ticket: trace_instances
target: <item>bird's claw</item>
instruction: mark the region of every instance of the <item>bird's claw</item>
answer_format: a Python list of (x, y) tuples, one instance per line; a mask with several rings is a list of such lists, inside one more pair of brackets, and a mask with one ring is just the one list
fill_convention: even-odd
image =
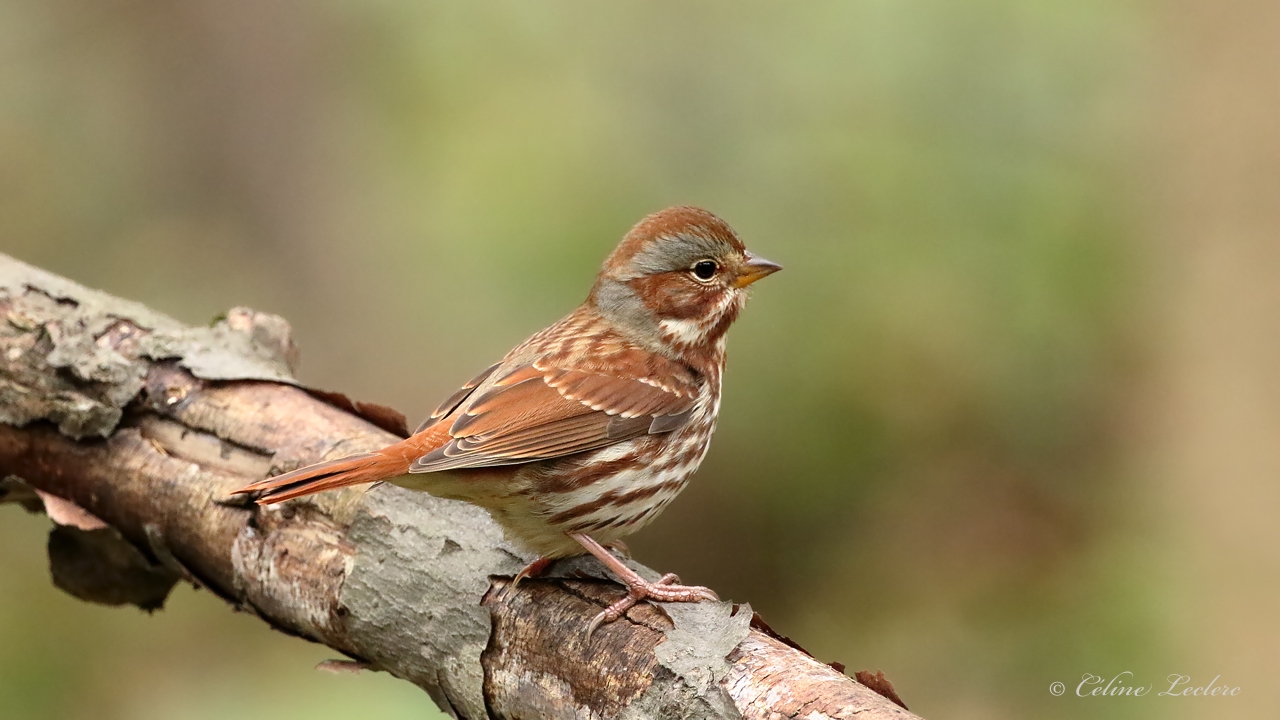
[(530, 577), (536, 577), (546, 570), (554, 561), (552, 559), (544, 557), (539, 557), (528, 564), (517, 573), (509, 584), (504, 587), (500, 592), (498, 596), (498, 600), (505, 600), (517, 587), (523, 579)]
[(621, 540), (612, 540), (605, 545), (605, 547), (626, 558), (631, 559), (632, 555), (628, 545)]
[(655, 583), (636, 584), (629, 586), (627, 595), (596, 615), (589, 624), (586, 633), (588, 643), (596, 629), (602, 625), (618, 620), (631, 608), (643, 600), (662, 602), (680, 602), (719, 601), (718, 595), (708, 587), (679, 585), (679, 577), (673, 573), (668, 573)]

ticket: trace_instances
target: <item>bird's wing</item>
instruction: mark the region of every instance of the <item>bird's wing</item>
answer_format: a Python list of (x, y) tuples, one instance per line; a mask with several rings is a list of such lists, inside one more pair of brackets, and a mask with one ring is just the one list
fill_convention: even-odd
[(672, 361), (635, 348), (592, 359), (588, 366), (570, 367), (541, 358), (509, 367), (491, 368), (472, 386), (440, 407), (452, 406), (440, 418), (428, 422), (433, 448), (412, 462), (410, 473), (516, 464), (570, 455), (651, 433), (671, 432), (686, 423), (698, 396), (699, 379), (691, 369)]
[(414, 432), (415, 436), (434, 425), (454, 411), (481, 385), (503, 364), (500, 362), (490, 366), (464, 385), (456, 392), (438, 406), (422, 424)]

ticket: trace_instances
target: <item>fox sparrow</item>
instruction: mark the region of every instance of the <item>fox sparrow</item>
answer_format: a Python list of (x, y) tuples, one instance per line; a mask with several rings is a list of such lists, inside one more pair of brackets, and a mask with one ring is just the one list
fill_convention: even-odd
[(749, 285), (781, 268), (748, 252), (733, 230), (717, 216), (693, 207), (673, 207), (648, 216), (630, 230), (604, 264), (586, 301), (563, 319), (530, 337), (440, 405), (411, 437), (381, 450), (312, 465), (250, 485), (236, 492), (258, 494), (257, 503), (268, 504), (342, 486), (380, 481), (484, 506), (514, 542), (540, 555), (515, 580), (543, 570), (554, 559), (590, 552), (629, 588), (628, 595), (595, 617), (587, 631), (614, 620), (640, 600), (693, 602), (717, 597), (708, 588), (682, 585), (670, 573), (654, 584), (642, 578), (603, 548), (649, 523), (679, 494), (706, 454), (719, 410), (726, 332), (745, 304)]

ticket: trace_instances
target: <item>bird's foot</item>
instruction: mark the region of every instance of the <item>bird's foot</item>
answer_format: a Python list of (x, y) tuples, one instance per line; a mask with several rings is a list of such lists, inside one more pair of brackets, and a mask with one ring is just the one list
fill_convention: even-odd
[(523, 579), (530, 577), (536, 577), (546, 570), (554, 561), (552, 558), (542, 557), (538, 557), (520, 570), (514, 577), (511, 583), (504, 588), (499, 596), (499, 599), (505, 599), (510, 593), (514, 592), (516, 588)]
[(588, 626), (586, 635), (589, 642), (592, 635), (599, 626), (618, 620), (630, 609), (643, 600), (662, 602), (698, 602), (703, 600), (718, 601), (719, 599), (715, 592), (706, 587), (680, 585), (678, 576), (670, 572), (653, 584), (637, 576), (626, 579), (629, 594), (595, 616)]

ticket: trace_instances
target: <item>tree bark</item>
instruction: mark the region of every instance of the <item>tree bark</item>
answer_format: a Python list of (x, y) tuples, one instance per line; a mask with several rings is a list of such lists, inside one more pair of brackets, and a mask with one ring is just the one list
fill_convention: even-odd
[(109, 297), (0, 254), (0, 488), (0, 499), (44, 510), (56, 523), (48, 545), (54, 583), (87, 601), (157, 608), (179, 579), (199, 585), (282, 631), (328, 645), (362, 666), (386, 671), (424, 688), (442, 708), (461, 718), (915, 718), (903, 708), (776, 635), (745, 605), (726, 603), (640, 605), (587, 640), (584, 631), (591, 617), (623, 592), (592, 559), (559, 561), (545, 578), (529, 580), (508, 593), (510, 577), (527, 559), (504, 541), (500, 529), (477, 507), (385, 485), (324, 493), (275, 506), (257, 507), (227, 493), (271, 473), (387, 445), (403, 431), (395, 412), (298, 387), (290, 369), (296, 355), (284, 320), (239, 308), (212, 328), (190, 328), (137, 304)]

